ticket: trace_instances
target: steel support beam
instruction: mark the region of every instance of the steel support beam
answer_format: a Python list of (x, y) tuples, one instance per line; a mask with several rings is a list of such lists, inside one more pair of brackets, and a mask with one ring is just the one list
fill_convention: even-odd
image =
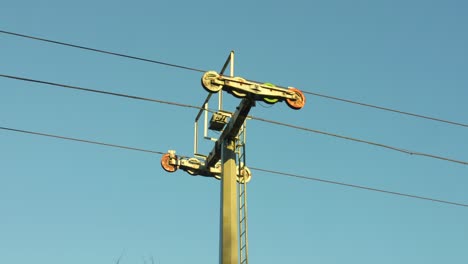
[(229, 122), (216, 143), (213, 149), (210, 153), (206, 161), (207, 167), (211, 167), (215, 165), (219, 161), (221, 157), (221, 146), (226, 139), (232, 139), (236, 137), (239, 131), (246, 119), (251, 108), (255, 105), (255, 101), (249, 98), (244, 98), (241, 102), (236, 111)]
[(238, 264), (239, 245), (238, 226), (237, 185), (237, 173), (236, 164), (235, 139), (231, 138), (223, 140), (222, 147), (222, 166), (221, 189), (221, 198), (220, 227), (220, 264)]
[(207, 159), (206, 164), (209, 167), (221, 159), (222, 166), (221, 187), (221, 192), (220, 233), (220, 264), (238, 264), (239, 258), (239, 252), (238, 217), (237, 177), (235, 145), (237, 135), (241, 127), (245, 121), (250, 110), (255, 105), (255, 101), (245, 98), (241, 102), (233, 116), (221, 135)]

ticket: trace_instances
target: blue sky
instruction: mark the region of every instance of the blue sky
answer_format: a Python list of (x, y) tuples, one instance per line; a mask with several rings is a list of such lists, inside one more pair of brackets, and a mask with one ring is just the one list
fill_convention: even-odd
[[(209, 70), (219, 70), (231, 49), (236, 51), (236, 75), (247, 78), (436, 117), (468, 124), (468, 67), (467, 4), (463, 1), (258, 1), (204, 1), (4, 1), (0, 13), (0, 29)], [(170, 174), (161, 169), (157, 155), (21, 134), (2, 130), (0, 134), (0, 263), (114, 263), (121, 254), (121, 263), (148, 263), (151, 256), (158, 263), (214, 263), (218, 262), (219, 214), (219, 181), (192, 176), (180, 171)], [(468, 212), (466, 208), (275, 175), (255, 171), (249, 186), (249, 251), (251, 263), (468, 263)], [(368, 145), (251, 120), (248, 124), (247, 166), (282, 171), (307, 176), (468, 204), (468, 166), (428, 158), (408, 155)], [(164, 152), (174, 148), (178, 154), (189, 156), (193, 153), (193, 122), (196, 110), (62, 89), (49, 86), (0, 78), (0, 126), (106, 142)], [(0, 34), (0, 73), (196, 105), (201, 105), (207, 93), (200, 85), (200, 73), (131, 60)], [(468, 157), (467, 128), (366, 108), (309, 95), (304, 110), (292, 111), (283, 103), (268, 108), (258, 104), (250, 113), (255, 116), (465, 161)], [(225, 109), (234, 109), (240, 100), (226, 95)], [(206, 152), (212, 149), (212, 142), (204, 141), (199, 148)]]

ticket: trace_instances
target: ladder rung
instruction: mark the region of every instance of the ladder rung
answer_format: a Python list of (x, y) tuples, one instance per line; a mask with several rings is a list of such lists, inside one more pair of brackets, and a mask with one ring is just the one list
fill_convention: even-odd
[(240, 264), (243, 264), (245, 262), (246, 263), (247, 262), (247, 258), (243, 260)]
[(246, 244), (243, 244), (245, 245), (241, 247), (240, 251), (242, 251), (245, 247), (246, 249)]
[(245, 221), (246, 218), (244, 216), (240, 221), (239, 223), (243, 223), (241, 222)]
[(240, 210), (244, 208), (245, 206), (245, 204), (241, 204), (243, 205), (239, 208)]
[(244, 230), (240, 235), (241, 238), (246, 232), (246, 230)]

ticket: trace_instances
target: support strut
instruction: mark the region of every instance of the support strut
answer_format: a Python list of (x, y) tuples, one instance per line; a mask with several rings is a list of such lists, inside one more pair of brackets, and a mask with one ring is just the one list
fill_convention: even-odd
[(208, 71), (201, 77), (201, 84), (205, 90), (211, 93), (216, 93), (222, 90), (224, 90), (239, 98), (250, 96), (255, 100), (262, 100), (268, 103), (275, 103), (279, 101), (286, 101), (286, 104), (291, 108), (297, 110), (303, 108), (305, 104), (305, 95), (298, 89), (291, 87), (287, 89), (277, 87), (269, 83), (260, 83), (248, 80), (241, 77), (229, 77), (221, 75), (214, 71)]

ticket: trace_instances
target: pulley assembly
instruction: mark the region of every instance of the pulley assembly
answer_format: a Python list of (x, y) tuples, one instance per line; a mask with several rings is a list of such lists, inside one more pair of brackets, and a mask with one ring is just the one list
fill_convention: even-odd
[(279, 101), (285, 101), (288, 106), (293, 109), (298, 110), (304, 107), (306, 99), (303, 93), (298, 89), (291, 87), (287, 89), (278, 87), (270, 83), (261, 83), (250, 81), (240, 77), (229, 77), (221, 75), (214, 71), (208, 71), (202, 76), (201, 83), (204, 89), (211, 93), (216, 93), (223, 90), (239, 98), (250, 96), (255, 100), (261, 100), (267, 103), (273, 104)]
[[(176, 171), (180, 168), (188, 173), (193, 176), (197, 176), (212, 177), (220, 180), (222, 174), (221, 167), (221, 163), (219, 162), (214, 165), (214, 167), (207, 167), (204, 162), (196, 158), (181, 158), (177, 156), (173, 150), (169, 150), (168, 153), (164, 154), (161, 159), (161, 167), (166, 171), (171, 173)], [(252, 175), (250, 169), (247, 167), (242, 165), (240, 170), (238, 166), (237, 173), (237, 181), (243, 184), (248, 183), (251, 179)]]

